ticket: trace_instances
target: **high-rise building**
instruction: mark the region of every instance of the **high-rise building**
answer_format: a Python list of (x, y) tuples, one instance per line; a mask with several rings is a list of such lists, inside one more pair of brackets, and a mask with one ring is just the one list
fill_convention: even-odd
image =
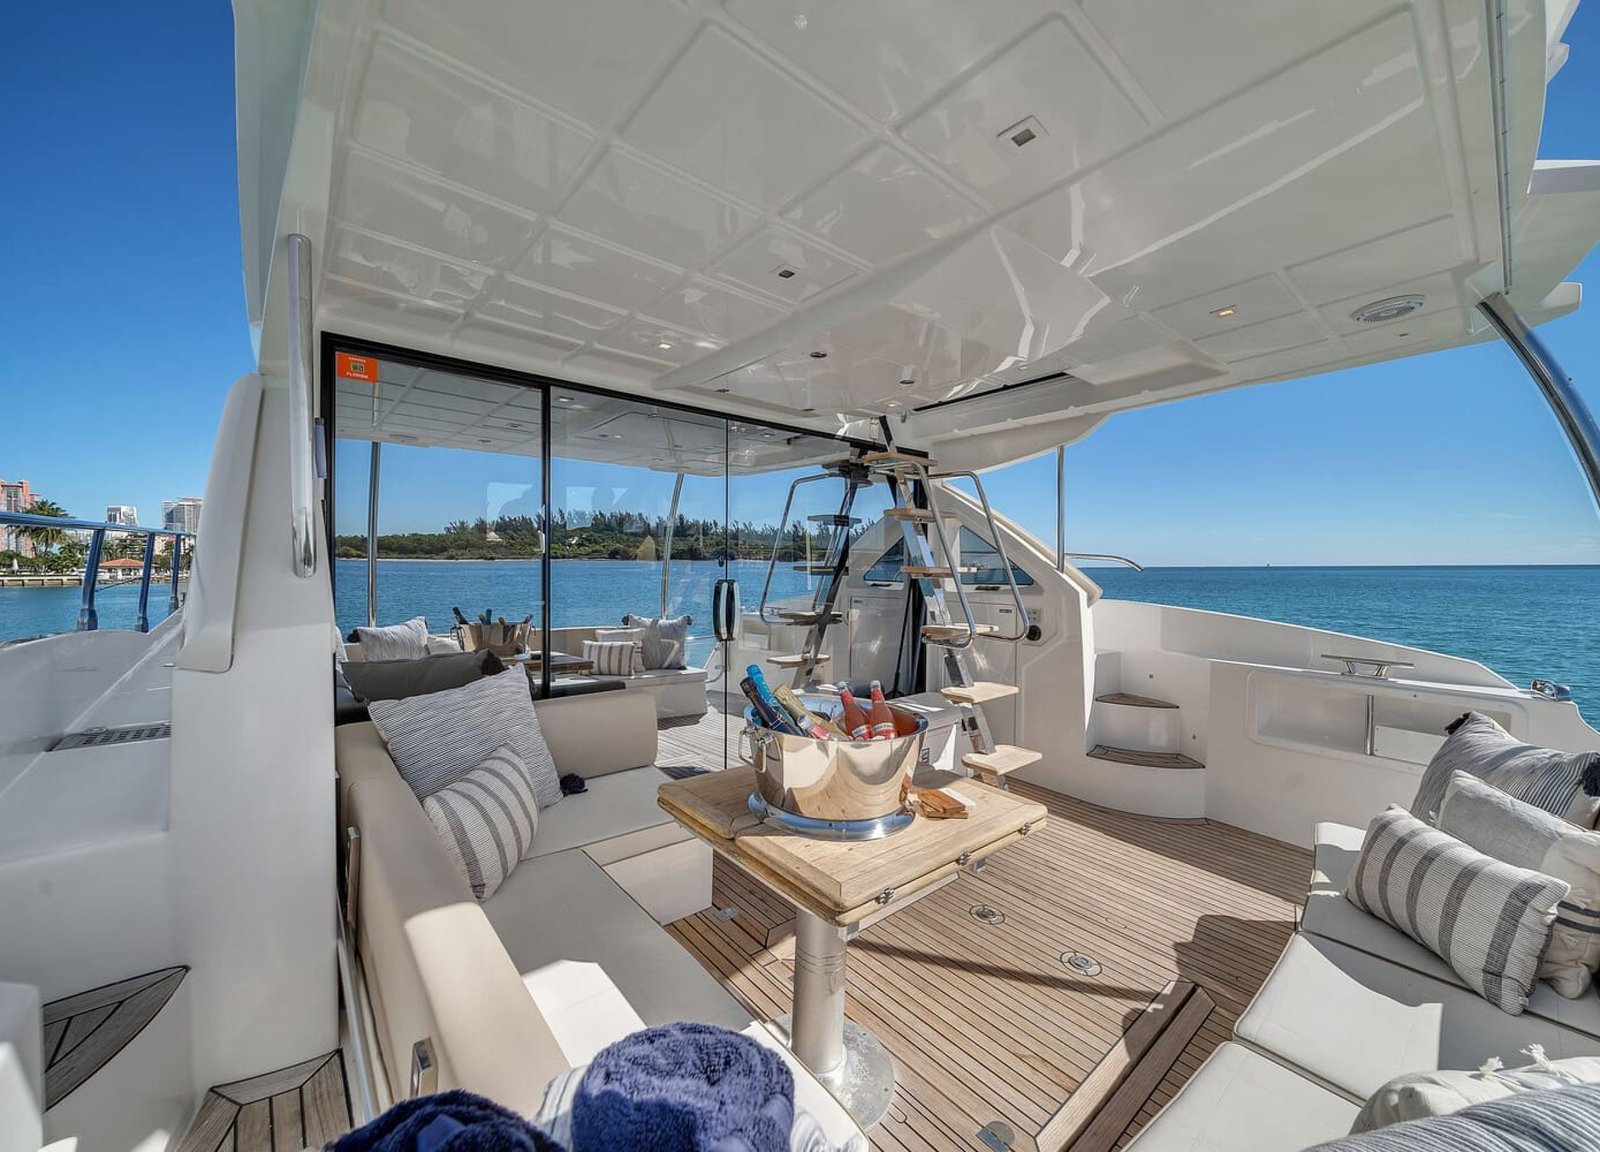
[[(12, 482), (0, 480), (0, 511), (13, 512), (26, 512), (32, 507), (35, 497), (27, 480)], [(0, 550), (15, 551), (25, 556), (33, 556), (35, 551), (32, 541), (16, 526), (0, 525)]]
[(138, 522), (137, 506), (114, 504), (106, 506), (105, 523), (132, 526), (136, 526)]
[(167, 530), (193, 533), (197, 532), (200, 519), (202, 500), (196, 497), (185, 497), (170, 501), (164, 501), (162, 506), (163, 526)]

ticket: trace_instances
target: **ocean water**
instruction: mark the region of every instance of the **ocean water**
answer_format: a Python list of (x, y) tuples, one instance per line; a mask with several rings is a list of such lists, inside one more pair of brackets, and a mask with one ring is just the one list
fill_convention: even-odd
[[(1104, 566), (1088, 570), (1110, 597), (1218, 611), (1334, 630), (1475, 659), (1522, 687), (1537, 676), (1569, 685), (1587, 721), (1600, 728), (1600, 567), (1540, 567), (1152, 568), (1142, 572)], [(454, 606), (473, 618), (486, 609), (512, 620), (539, 613), (539, 566), (533, 561), (379, 561), (379, 615), (386, 623), (424, 614), (437, 631), (449, 627)], [(570, 560), (553, 564), (552, 620), (557, 627), (617, 621), (627, 612), (654, 614), (660, 602), (660, 565), (652, 562)], [(670, 612), (692, 614), (691, 635), (709, 636), (712, 583), (725, 574), (737, 578), (746, 608), (757, 604), (768, 566), (758, 561), (734, 561), (726, 569), (712, 561), (674, 563), (669, 591)], [(0, 589), (0, 641), (74, 628), (80, 595), (79, 589)], [(361, 560), (336, 562), (336, 615), (344, 632), (365, 621), (365, 564)], [(102, 627), (132, 627), (136, 610), (137, 586), (104, 589), (96, 596)], [(806, 575), (781, 567), (774, 577), (773, 600), (806, 593)], [(165, 585), (151, 590), (152, 625), (166, 613)], [(704, 639), (691, 650), (702, 657), (710, 642)]]

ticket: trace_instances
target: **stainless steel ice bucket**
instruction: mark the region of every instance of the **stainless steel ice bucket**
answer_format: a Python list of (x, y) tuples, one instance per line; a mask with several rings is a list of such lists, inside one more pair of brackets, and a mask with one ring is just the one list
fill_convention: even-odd
[[(902, 809), (902, 787), (914, 772), (921, 752), (926, 718), (890, 704), (898, 735), (890, 741), (823, 740), (781, 733), (757, 725), (753, 709), (746, 709), (745, 759), (755, 766), (760, 795), (767, 805), (796, 816), (825, 821), (874, 821), (891, 815)], [(807, 706), (823, 712), (835, 711), (837, 702), (806, 699)]]

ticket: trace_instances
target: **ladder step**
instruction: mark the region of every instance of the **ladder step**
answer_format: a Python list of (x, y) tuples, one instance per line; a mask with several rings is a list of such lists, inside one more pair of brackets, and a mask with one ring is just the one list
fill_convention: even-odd
[[(929, 624), (922, 626), (921, 633), (924, 638), (931, 641), (958, 641), (968, 637), (969, 629), (966, 624)], [(998, 629), (995, 625), (979, 624), (973, 634), (978, 637), (990, 636), (998, 634)]]
[(819, 653), (814, 657), (809, 657), (804, 653), (796, 653), (764, 657), (765, 661), (779, 667), (790, 668), (799, 667), (809, 663), (817, 665), (828, 663), (831, 659), (831, 654)]
[(917, 579), (948, 578), (953, 574), (962, 573), (972, 573), (979, 570), (974, 566), (958, 566), (954, 568), (947, 566), (933, 566), (903, 565), (901, 571), (906, 575)]
[(825, 614), (819, 611), (783, 610), (778, 610), (773, 613), (781, 619), (798, 624), (814, 624), (823, 619), (825, 615), (829, 623), (841, 623), (843, 618), (842, 613), (836, 612)]
[(1001, 743), (991, 753), (968, 753), (962, 757), (962, 764), (981, 775), (1001, 776), (1042, 760), (1042, 753), (1029, 749)]
[(976, 682), (970, 685), (960, 685), (948, 686), (940, 689), (941, 695), (946, 699), (959, 704), (979, 704), (992, 700), (1001, 699), (1018, 694), (1019, 690), (1018, 686), (994, 682)]
[(1169, 769), (1204, 769), (1204, 764), (1180, 753), (1163, 753), (1101, 745), (1097, 745), (1087, 754), (1093, 758), (1124, 764)]
[(1161, 709), (1176, 709), (1179, 705), (1167, 701), (1125, 692), (1114, 692), (1095, 697), (1096, 702), (1117, 705)]
[(803, 562), (794, 564), (793, 569), (798, 572), (819, 573), (831, 572), (838, 566), (833, 562), (817, 561), (819, 562)]
[(820, 513), (806, 516), (809, 522), (840, 527), (849, 527), (861, 523), (860, 519), (846, 514), (834, 513)]
[(915, 507), (896, 507), (885, 508), (884, 516), (889, 519), (922, 523), (932, 523), (936, 516), (932, 509)]

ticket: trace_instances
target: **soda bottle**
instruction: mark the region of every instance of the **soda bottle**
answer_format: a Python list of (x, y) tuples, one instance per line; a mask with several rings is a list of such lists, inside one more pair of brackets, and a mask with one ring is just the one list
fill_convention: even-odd
[(870, 686), (870, 707), (869, 718), (871, 726), (871, 738), (875, 740), (892, 740), (896, 734), (894, 719), (885, 699), (879, 680), (872, 680)]
[(868, 714), (854, 698), (847, 687), (841, 686), (840, 697), (843, 707), (841, 723), (845, 731), (849, 733), (851, 739), (864, 741), (872, 739), (871, 723)]

